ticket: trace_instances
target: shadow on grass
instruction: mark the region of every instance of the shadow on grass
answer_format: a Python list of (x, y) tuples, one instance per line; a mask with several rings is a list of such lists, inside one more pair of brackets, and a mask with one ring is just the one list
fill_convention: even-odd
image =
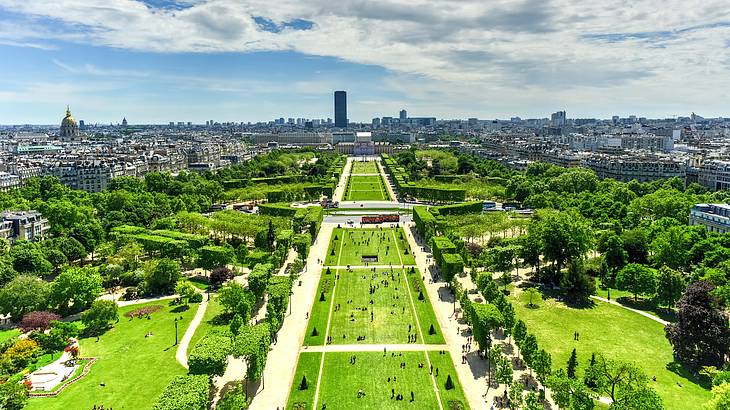
[(225, 325), (229, 323), (232, 319), (234, 315), (230, 313), (220, 313), (215, 316), (209, 320), (209, 323), (215, 325)]
[(190, 306), (187, 304), (182, 304), (184, 305), (180, 305), (170, 310), (170, 312), (175, 313), (179, 313), (184, 312), (190, 309)]
[(666, 369), (688, 381), (688, 382), (697, 384), (706, 389), (710, 389), (712, 386), (711, 380), (709, 378), (700, 376), (694, 373), (684, 365), (676, 361), (672, 361), (666, 365)]

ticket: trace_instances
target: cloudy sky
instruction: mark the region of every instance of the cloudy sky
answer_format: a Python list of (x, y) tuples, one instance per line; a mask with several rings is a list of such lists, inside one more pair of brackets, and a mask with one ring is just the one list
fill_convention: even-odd
[(124, 115), (133, 123), (165, 123), (169, 121), (256, 121), (284, 117), (332, 118), (332, 90), (348, 90), (350, 120), (367, 121), (376, 116), (396, 116), (399, 109), (406, 108), (411, 116), (435, 116), (441, 118), (529, 118), (549, 116), (550, 112), (565, 109), (570, 117), (646, 116), (663, 118), (679, 115), (727, 116), (730, 84), (730, 9), (726, 0), (607, 0), (601, 1), (551, 0), (0, 0), (0, 124), (59, 122), (68, 103), (77, 118), (91, 122), (119, 122)]

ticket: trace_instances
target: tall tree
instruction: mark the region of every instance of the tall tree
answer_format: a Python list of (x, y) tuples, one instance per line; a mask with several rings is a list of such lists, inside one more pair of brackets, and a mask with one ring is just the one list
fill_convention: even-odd
[(709, 366), (722, 367), (725, 361), (725, 356), (730, 349), (730, 329), (728, 325), (728, 317), (719, 302), (712, 294), (714, 287), (711, 283), (704, 281), (698, 281), (689, 285), (678, 303), (677, 322), (668, 324), (665, 328), (666, 336), (673, 347), (675, 359), (696, 369), (702, 366)]
[(66, 314), (79, 312), (88, 308), (99, 295), (102, 291), (102, 279), (96, 268), (88, 267), (79, 268), (71, 267), (66, 269), (58, 276), (54, 280), (51, 285), (51, 290), (49, 300), (50, 305), (57, 308), (61, 314)]
[(4, 314), (10, 313), (12, 321), (20, 321), (23, 315), (33, 311), (44, 310), (48, 304), (48, 298), (50, 290), (50, 285), (38, 277), (27, 275), (20, 275), (12, 280), (0, 290), (0, 313)]
[(566, 371), (567, 377), (572, 378), (570, 379), (575, 379), (576, 375), (576, 370), (578, 365), (577, 354), (575, 347), (572, 351), (571, 355), (567, 363)]
[(663, 265), (658, 271), (656, 278), (657, 287), (656, 298), (658, 302), (668, 308), (672, 308), (676, 302), (681, 296), (685, 288), (685, 283), (683, 275), (678, 271)]
[(663, 409), (662, 400), (658, 395), (648, 384), (648, 378), (639, 367), (631, 363), (615, 361), (607, 359), (601, 355), (597, 355), (596, 363), (587, 370), (596, 380), (599, 393), (612, 398), (612, 408), (621, 409), (649, 410), (656, 409)]
[(629, 291), (634, 295), (634, 299), (637, 300), (638, 295), (653, 295), (656, 291), (656, 271), (653, 269), (643, 265), (635, 264), (628, 264), (618, 272), (616, 279), (616, 287), (621, 290)]

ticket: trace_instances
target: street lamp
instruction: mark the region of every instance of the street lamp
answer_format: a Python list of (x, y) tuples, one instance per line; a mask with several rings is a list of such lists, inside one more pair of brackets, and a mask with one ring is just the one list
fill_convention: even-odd
[(174, 319), (175, 331), (175, 345), (179, 344), (178, 343), (178, 318), (176, 318)]

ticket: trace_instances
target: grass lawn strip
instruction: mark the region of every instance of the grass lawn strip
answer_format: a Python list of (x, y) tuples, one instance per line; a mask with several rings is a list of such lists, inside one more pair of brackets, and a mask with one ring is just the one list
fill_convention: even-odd
[[(310, 409), (314, 407), (309, 406), (312, 402), (315, 393), (315, 389), (312, 383), (319, 378), (320, 365), (323, 353), (315, 352), (300, 352), (298, 359), (298, 364), (288, 398), (288, 402), (287, 409), (292, 410)], [(301, 381), (304, 376), (306, 376), (307, 384), (307, 389), (300, 390)]]
[[(415, 306), (410, 288), (407, 277), (405, 277), (408, 290), (409, 299), (412, 307), (414, 316), (416, 317), (416, 321), (420, 336), (421, 341), (425, 340), (423, 336), (423, 332), (421, 330), (421, 326)], [(443, 406), (441, 400), (438, 387), (434, 376), (431, 375), (433, 385), (438, 401), (439, 409), (443, 410)], [(400, 252), (397, 243), (397, 239), (394, 232), (392, 233), (396, 244), (396, 248), (400, 258)], [(427, 364), (430, 367), (431, 365), (430, 359), (426, 351), (425, 355)], [(401, 266), (403, 263), (402, 258), (401, 260)]]
[[(368, 266), (397, 265), (415, 265), (415, 259), (405, 236), (402, 227), (397, 228), (334, 228), (333, 234), (325, 261), (325, 266), (365, 266), (366, 262), (363, 261), (363, 256), (377, 256), (377, 261), (367, 261)], [(398, 232), (393, 243), (388, 231)], [(408, 251), (408, 255), (401, 255), (401, 250)], [(332, 253), (339, 248), (339, 253)], [(342, 241), (346, 241), (343, 246)]]
[(389, 200), (390, 196), (386, 189), (382, 176), (378, 174), (378, 175), (350, 175), (347, 182), (347, 191), (345, 197), (346, 201), (369, 201)]
[[(442, 404), (445, 409), (450, 409), (449, 402), (460, 402), (463, 408), (468, 408), (468, 404), (461, 384), (458, 379), (457, 373), (451, 355), (446, 351), (444, 355), (437, 351), (427, 351), (430, 362), (434, 365), (434, 369), (439, 369), (439, 375), (436, 379)], [(454, 389), (446, 389), (445, 385), (448, 375), (451, 375), (452, 381), (454, 385)]]
[[(665, 406), (669, 410), (685, 410), (700, 409), (702, 404), (710, 399), (711, 393), (702, 387), (694, 377), (674, 362), (672, 349), (666, 338), (663, 326), (659, 323), (629, 310), (607, 303), (597, 302), (593, 308), (579, 309), (571, 308), (550, 298), (540, 302), (538, 308), (534, 309), (527, 308), (527, 301), (519, 294), (516, 298), (513, 292), (514, 305), (517, 317), (525, 321), (529, 330), (537, 336), (540, 346), (551, 354), (554, 369), (565, 367), (573, 348), (578, 352), (578, 372), (581, 376), (589, 363), (592, 353), (601, 353), (611, 359), (634, 362), (650, 377), (650, 384), (662, 398)], [(580, 334), (579, 341), (573, 341), (573, 331)], [(651, 381), (652, 376), (657, 378), (656, 382)]]
[[(176, 312), (177, 307), (168, 305), (169, 301), (156, 301), (150, 303), (127, 306), (119, 309), (120, 321), (104, 334), (99, 337), (84, 338), (80, 339), (80, 354), (85, 357), (96, 357), (97, 360), (87, 375), (55, 397), (30, 399), (24, 409), (29, 410), (48, 410), (89, 409), (96, 405), (103, 405), (107, 408), (134, 409), (149, 409), (167, 384), (174, 376), (188, 373), (175, 359), (175, 333), (174, 318), (178, 319), (178, 333), (181, 337), (196, 312), (194, 308)], [(140, 318), (134, 319), (125, 318), (123, 314), (128, 311), (155, 304), (162, 304), (165, 308), (152, 314), (149, 320)], [(152, 336), (146, 337), (147, 332), (152, 332)]]
[[(187, 353), (189, 353), (192, 348), (209, 330), (216, 329), (226, 329), (230, 327), (227, 324), (218, 322), (219, 318), (218, 316), (223, 314), (223, 306), (219, 303), (217, 295), (213, 294), (208, 302), (207, 308), (204, 314), (203, 318), (192, 337), (188, 346)], [(207, 298), (207, 295), (202, 296)]]
[[(321, 384), (322, 370), (324, 366), (325, 356), (324, 351), (321, 358), (315, 393), (313, 403), (312, 409), (316, 409)], [(332, 307), (334, 303), (335, 298), (335, 294), (338, 279), (337, 278), (338, 274), (336, 270), (335, 275), (335, 279), (333, 285), (332, 295), (329, 308), (327, 324), (327, 329), (325, 333), (325, 342), (329, 334), (329, 330), (331, 321), (332, 313)], [(342, 252), (342, 247), (344, 243), (344, 239), (340, 245), (339, 255), (341, 256)], [(338, 264), (340, 262), (338, 257)]]
[(375, 161), (356, 161), (352, 163), (351, 174), (375, 174), (379, 173), (377, 165)]

